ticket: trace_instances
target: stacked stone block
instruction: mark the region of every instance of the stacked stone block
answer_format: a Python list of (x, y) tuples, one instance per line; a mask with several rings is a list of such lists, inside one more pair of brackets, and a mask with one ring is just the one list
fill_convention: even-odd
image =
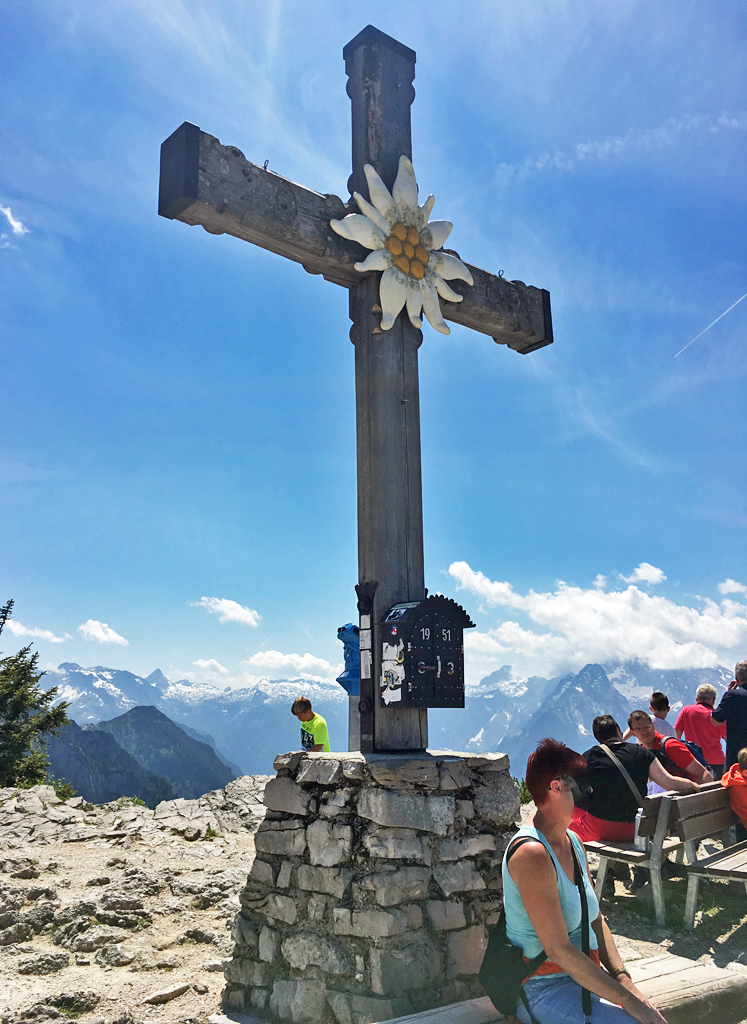
[(276, 775), (265, 786), (266, 817), (255, 836), (256, 857), (241, 897), (233, 933), (236, 946), (226, 970), (225, 1007), (230, 1010), (261, 1012), (281, 1021), (357, 1024), (380, 1021), (483, 994), (476, 979), (487, 939), (487, 927), (496, 921), (501, 904), (501, 858), (520, 813), (519, 791), (509, 774), (507, 756), (498, 753), (476, 756), (446, 752), (396, 756), (297, 752), (275, 758)]

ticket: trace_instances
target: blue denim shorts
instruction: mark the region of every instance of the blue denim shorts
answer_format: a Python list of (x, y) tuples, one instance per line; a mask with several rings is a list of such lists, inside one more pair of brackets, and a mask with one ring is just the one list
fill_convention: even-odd
[[(565, 974), (533, 978), (524, 984), (524, 990), (530, 1007), (537, 1024), (583, 1024), (584, 1018), (582, 1007), (582, 990), (579, 984)], [(592, 1024), (635, 1024), (635, 1020), (621, 1008), (592, 994)], [(523, 1024), (531, 1024), (525, 1007), (520, 1000), (516, 1015)]]

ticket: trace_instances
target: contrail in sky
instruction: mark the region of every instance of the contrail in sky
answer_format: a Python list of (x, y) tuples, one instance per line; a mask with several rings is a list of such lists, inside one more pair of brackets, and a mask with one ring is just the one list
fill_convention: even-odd
[(710, 324), (697, 335), (680, 350), (673, 358), (676, 358), (720, 320), (724, 316), (729, 312), (744, 299), (747, 298), (747, 293), (742, 296)]

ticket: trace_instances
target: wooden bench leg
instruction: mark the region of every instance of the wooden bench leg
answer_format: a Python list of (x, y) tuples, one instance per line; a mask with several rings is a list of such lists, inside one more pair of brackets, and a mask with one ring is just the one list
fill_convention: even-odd
[(650, 871), (652, 891), (657, 925), (661, 928), (666, 928), (666, 913), (660, 865), (652, 865)]
[(684, 918), (684, 927), (690, 931), (694, 930), (695, 924), (695, 916), (697, 908), (699, 886), (700, 876), (694, 873), (689, 873)]
[(697, 847), (695, 841), (691, 840), (685, 842), (684, 846), (686, 862), (689, 864), (694, 864), (697, 860)]
[(684, 858), (685, 850), (684, 846), (680, 846), (676, 849), (675, 854), (674, 863), (679, 864), (684, 864)]
[(595, 893), (598, 900), (601, 900), (604, 886), (606, 878), (609, 860), (607, 857), (600, 856), (595, 885)]

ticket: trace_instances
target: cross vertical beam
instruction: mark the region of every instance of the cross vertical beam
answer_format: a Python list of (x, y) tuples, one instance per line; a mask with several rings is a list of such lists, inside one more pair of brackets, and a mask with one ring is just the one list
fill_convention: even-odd
[[(371, 618), (373, 633), (371, 679), (361, 678), (361, 695), (371, 712), (361, 715), (361, 747), (362, 751), (416, 750), (428, 747), (427, 710), (384, 708), (379, 701), (380, 646), (375, 625), (393, 604), (425, 598), (424, 577), (418, 359), (422, 335), (403, 313), (389, 331), (379, 330), (378, 277), (373, 275), (350, 288), (351, 340), (355, 347), (357, 426), (358, 534), (359, 582), (377, 581)], [(363, 166), (370, 162), (391, 191), (401, 154), (411, 158), (410, 108), (414, 97), (415, 52), (369, 25), (343, 49), (352, 109), (353, 170), (348, 186), (370, 199)]]

